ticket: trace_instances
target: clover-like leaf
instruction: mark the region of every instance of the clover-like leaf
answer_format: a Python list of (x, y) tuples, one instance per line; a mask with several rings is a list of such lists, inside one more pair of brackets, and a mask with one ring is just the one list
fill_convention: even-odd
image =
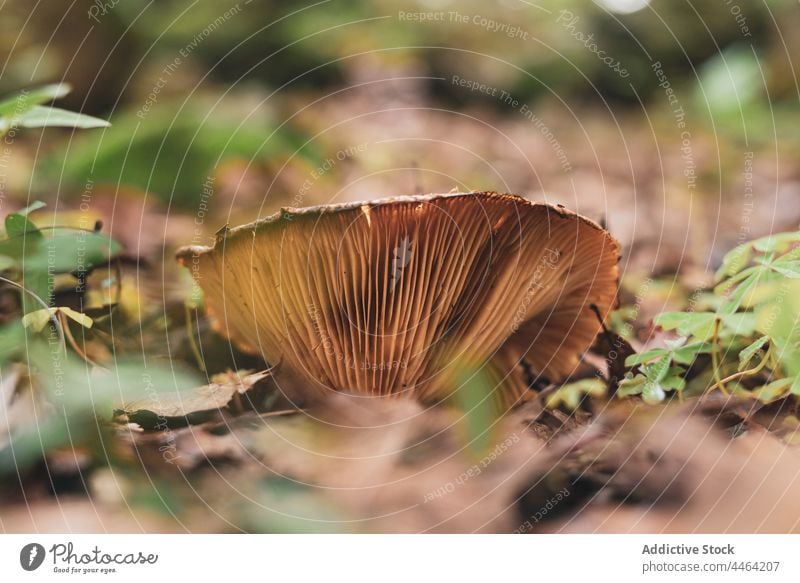
[(686, 386), (686, 382), (684, 378), (677, 374), (671, 374), (664, 378), (660, 383), (663, 389), (668, 390), (678, 391), (679, 392), (684, 390)]
[(765, 403), (770, 403), (786, 396), (787, 393), (796, 381), (796, 378), (789, 377), (776, 380), (753, 391), (754, 396), (759, 400)]
[(623, 397), (637, 395), (641, 393), (647, 380), (644, 375), (640, 374), (634, 375), (630, 374), (620, 381), (617, 392), (617, 397)]
[(770, 235), (757, 239), (751, 242), (753, 249), (762, 253), (782, 252), (788, 249), (791, 245), (800, 243), (800, 233), (794, 232), (785, 232)]
[(756, 315), (752, 312), (738, 312), (730, 314), (723, 314), (721, 318), (723, 326), (721, 333), (737, 336), (750, 336), (754, 333), (756, 325)]
[(630, 367), (646, 363), (669, 354), (669, 350), (664, 348), (655, 348), (647, 351), (629, 356), (625, 361), (626, 366)]
[(752, 253), (752, 247), (749, 243), (745, 243), (728, 252), (723, 258), (722, 263), (715, 275), (716, 281), (722, 281), (725, 277), (729, 277), (735, 275), (744, 269), (750, 260)]
[(676, 363), (688, 365), (692, 364), (700, 354), (708, 354), (713, 350), (714, 346), (712, 343), (706, 342), (697, 342), (685, 346), (672, 352), (672, 358)]
[(714, 312), (665, 312), (660, 314), (654, 319), (654, 323), (666, 330), (676, 330), (681, 334), (685, 336), (693, 336), (699, 339), (706, 339), (712, 335), (716, 324), (717, 316)]
[(658, 383), (665, 378), (669, 370), (671, 362), (669, 358), (663, 358), (655, 362), (642, 366), (642, 372), (650, 383)]

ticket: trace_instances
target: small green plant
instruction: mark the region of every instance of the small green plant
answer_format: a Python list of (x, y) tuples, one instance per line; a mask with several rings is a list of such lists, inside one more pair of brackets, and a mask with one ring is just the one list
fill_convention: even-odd
[(716, 275), (717, 284), (713, 292), (700, 298), (701, 311), (663, 312), (653, 322), (666, 331), (675, 331), (675, 337), (665, 342), (665, 346), (627, 357), (626, 364), (631, 370), (620, 384), (618, 396), (640, 395), (647, 403), (661, 402), (669, 393), (696, 395), (717, 391), (770, 402), (793, 395), (800, 396), (800, 329), (796, 326), (800, 313), (800, 232), (789, 232), (768, 236), (740, 245), (726, 255)]
[[(9, 422), (0, 431), (0, 476), (23, 473), (59, 448), (69, 447), (86, 451), (98, 466), (114, 463), (106, 444), (112, 437), (110, 421), (113, 408), (121, 402), (140, 398), (157, 399), (158, 392), (166, 389), (183, 390), (198, 385), (198, 380), (175, 369), (149, 362), (145, 353), (134, 357), (114, 354), (113, 362), (98, 364), (87, 357), (69, 328), (76, 325), (82, 333), (94, 328), (95, 320), (83, 312), (55, 303), (60, 294), (70, 287), (72, 296), (85, 287), (86, 276), (95, 269), (109, 264), (120, 251), (120, 245), (97, 229), (89, 230), (55, 226), (38, 226), (29, 216), (46, 205), (38, 201), (4, 218), (4, 237), (0, 237), (0, 291), (17, 293), (20, 301), (11, 308), (5, 304), (0, 329), (0, 378), (12, 388), (13, 402), (29, 402), (37, 409), (36, 425), (31, 425), (17, 420), (11, 404), (5, 404)], [(51, 85), (23, 92), (0, 103), (0, 135), (11, 143), (19, 128), (48, 127), (94, 128), (108, 126), (105, 121), (42, 104), (64, 96), (70, 89), (64, 85)]]
[[(12, 272), (11, 282), (17, 282), (23, 289), (22, 297), (23, 311), (27, 313), (49, 306), (54, 275), (80, 270), (85, 271), (117, 251), (116, 243), (97, 233), (84, 234), (76, 233), (74, 229), (51, 229), (47, 234), (35, 226), (28, 218), (28, 214), (46, 205), (38, 201), (19, 211), (8, 215), (5, 219), (5, 240), (0, 241), (0, 269), (3, 273)], [(0, 136), (15, 135), (19, 128), (56, 127), (87, 128), (107, 127), (108, 122), (93, 117), (42, 104), (64, 97), (71, 91), (67, 84), (55, 84), (24, 91), (0, 102)]]
[[(7, 215), (4, 220), (5, 238), (0, 241), (0, 275), (4, 284), (21, 289), (20, 298), (23, 314), (49, 309), (57, 275), (76, 274), (79, 278), (98, 265), (109, 261), (119, 250), (119, 245), (106, 236), (98, 232), (56, 227), (41, 230), (29, 218), (29, 214), (44, 207), (44, 203), (37, 200), (24, 209)], [(93, 117), (42, 104), (64, 97), (71, 90), (67, 84), (55, 84), (24, 91), (12, 97), (0, 101), (0, 136), (15, 136), (19, 128), (50, 127), (93, 128), (109, 126), (108, 122)]]
[(43, 204), (37, 202), (27, 208), (5, 216), (5, 239), (0, 240), (0, 269), (6, 282), (18, 283), (22, 290), (21, 299), (24, 314), (49, 307), (55, 284), (55, 277), (64, 274), (73, 274), (80, 278), (97, 266), (108, 262), (120, 249), (119, 245), (109, 237), (99, 232), (60, 227), (39, 228), (26, 216), (32, 211), (41, 208)]

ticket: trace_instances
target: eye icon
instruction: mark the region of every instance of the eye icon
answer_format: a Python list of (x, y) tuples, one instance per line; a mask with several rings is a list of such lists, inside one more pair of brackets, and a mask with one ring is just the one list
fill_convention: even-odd
[(20, 552), (20, 563), (23, 569), (27, 571), (33, 571), (40, 567), (45, 558), (45, 549), (41, 544), (35, 543), (30, 543), (25, 545)]

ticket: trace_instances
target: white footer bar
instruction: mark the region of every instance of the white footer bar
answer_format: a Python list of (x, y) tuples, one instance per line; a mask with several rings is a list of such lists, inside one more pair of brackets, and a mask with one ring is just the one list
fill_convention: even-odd
[(202, 581), (215, 580), (220, 582), (301, 580), (330, 582), (411, 583), (478, 581), (587, 581), (607, 580), (622, 581), (800, 581), (800, 537), (780, 535), (359, 535), (190, 535), (0, 535), (0, 581), (76, 580), (129, 581), (152, 581), (154, 577), (202, 577)]

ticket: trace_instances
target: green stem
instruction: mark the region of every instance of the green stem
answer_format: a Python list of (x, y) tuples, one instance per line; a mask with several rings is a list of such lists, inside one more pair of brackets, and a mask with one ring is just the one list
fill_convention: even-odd
[(194, 331), (192, 324), (192, 314), (189, 305), (185, 303), (184, 305), (185, 309), (186, 330), (192, 352), (201, 371), (205, 373), (206, 369), (203, 359), (198, 346), (195, 340)]
[(712, 338), (713, 349), (711, 353), (713, 376), (715, 383), (709, 391), (718, 388), (727, 397), (729, 394), (725, 387), (726, 380), (721, 378), (719, 367), (719, 357), (718, 355), (719, 345), (718, 341), (719, 329), (721, 321), (718, 317), (715, 321), (714, 330)]
[(709, 393), (718, 388), (722, 389), (725, 383), (727, 383), (742, 377), (755, 375), (761, 371), (766, 365), (772, 353), (773, 345), (771, 344), (760, 362), (756, 367), (735, 373), (718, 381), (713, 385), (707, 389), (706, 393)]

